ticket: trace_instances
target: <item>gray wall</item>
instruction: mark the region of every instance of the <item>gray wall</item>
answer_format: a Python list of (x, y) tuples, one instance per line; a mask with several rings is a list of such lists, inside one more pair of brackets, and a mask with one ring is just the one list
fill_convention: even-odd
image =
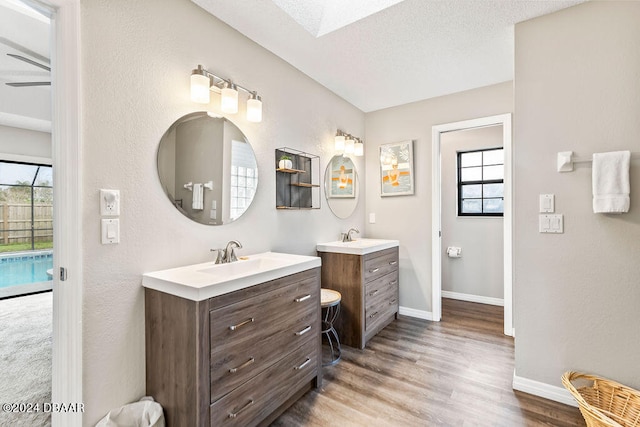
[[(365, 156), (367, 161), (365, 199), (367, 213), (376, 213), (376, 224), (367, 224), (366, 235), (370, 237), (398, 239), (400, 243), (400, 306), (424, 312), (427, 317), (431, 311), (431, 160), (431, 142), (432, 126), (500, 114), (513, 112), (513, 82), (499, 84), (400, 106), (366, 114), (366, 149)], [(399, 142), (404, 140), (414, 140), (414, 150), (415, 194), (410, 196), (380, 197), (379, 148), (380, 144)]]
[[(83, 260), (83, 400), (85, 404), (84, 424), (91, 427), (110, 409), (140, 398), (145, 393), (143, 272), (214, 260), (208, 249), (222, 246), (232, 239), (238, 239), (243, 245), (240, 255), (272, 250), (309, 255), (315, 254), (316, 242), (334, 240), (351, 226), (364, 228), (364, 204), (347, 220), (338, 220), (325, 205), (318, 211), (276, 211), (275, 206), (275, 148), (286, 146), (320, 155), (320, 174), (333, 154), (333, 137), (338, 128), (364, 136), (364, 114), (269, 52), (249, 40), (187, 0), (117, 0), (113, 1), (83, 0), (81, 4), (83, 110)], [(189, 220), (170, 204), (161, 187), (156, 170), (156, 152), (159, 141), (167, 128), (179, 117), (205, 108), (190, 101), (189, 78), (191, 72), (199, 63), (261, 93), (264, 105), (263, 123), (246, 122), (242, 101), (239, 114), (228, 117), (242, 129), (256, 152), (260, 177), (257, 194), (251, 207), (237, 222), (220, 227), (205, 226)], [(117, 245), (100, 245), (98, 193), (100, 188), (121, 189), (121, 243)], [(212, 94), (211, 110), (220, 114), (217, 94)], [(356, 158), (358, 169), (364, 171), (364, 159)]]
[[(570, 369), (598, 374), (640, 389), (640, 370), (638, 364), (640, 353), (640, 162), (637, 157), (640, 152), (640, 2), (589, 2), (560, 12), (516, 25), (515, 98), (515, 184), (514, 279), (517, 376), (559, 386), (562, 372)], [(631, 167), (631, 208), (629, 213), (620, 215), (594, 214), (592, 210), (591, 164), (579, 164), (573, 173), (556, 173), (556, 152), (571, 150), (584, 158), (595, 152), (630, 150), (636, 154)], [(564, 235), (538, 234), (538, 196), (542, 192), (556, 195), (556, 212), (564, 214)]]
[[(175, 191), (176, 199), (182, 199), (182, 209), (191, 217), (204, 224), (211, 222), (210, 213), (212, 200), (218, 200), (218, 204), (222, 207), (221, 201), (223, 184), (223, 172), (220, 166), (224, 164), (223, 157), (224, 146), (223, 139), (225, 122), (216, 120), (200, 120), (188, 120), (176, 127), (176, 138), (177, 142), (175, 161)], [(212, 181), (214, 190), (203, 189), (203, 209), (192, 209), (194, 192), (184, 187), (188, 182), (203, 184)], [(212, 141), (206, 144), (202, 141)]]
[(480, 128), (448, 132), (441, 135), (441, 173), (442, 179), (441, 208), (442, 246), (444, 251), (449, 246), (457, 246), (463, 249), (461, 258), (449, 258), (445, 253), (442, 257), (442, 290), (446, 291), (499, 299), (503, 299), (504, 269), (503, 217), (470, 217), (457, 215), (457, 152), (502, 147), (503, 129), (501, 125)]

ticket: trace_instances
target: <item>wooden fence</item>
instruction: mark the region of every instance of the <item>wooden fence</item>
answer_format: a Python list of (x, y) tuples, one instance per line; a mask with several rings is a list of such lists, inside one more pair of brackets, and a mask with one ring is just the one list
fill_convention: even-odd
[[(32, 221), (31, 204), (0, 203), (0, 244), (23, 243), (30, 243), (32, 238), (31, 229)], [(35, 242), (45, 242), (53, 240), (53, 206), (50, 204), (34, 204), (33, 209), (33, 234)]]

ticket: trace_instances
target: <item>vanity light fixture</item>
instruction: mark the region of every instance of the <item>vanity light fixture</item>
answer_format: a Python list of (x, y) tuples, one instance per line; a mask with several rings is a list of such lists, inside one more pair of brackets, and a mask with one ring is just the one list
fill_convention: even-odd
[(237, 86), (229, 81), (225, 81), (222, 89), (221, 90), (221, 110), (226, 113), (234, 114), (238, 112), (238, 93)]
[(211, 78), (207, 74), (205, 70), (199, 65), (198, 68), (193, 70), (191, 77), (191, 99), (195, 102), (208, 104), (210, 101), (210, 87), (213, 83)]
[(256, 92), (231, 81), (218, 76), (204, 69), (202, 65), (198, 65), (192, 72), (191, 77), (191, 97), (192, 101), (205, 104), (210, 103), (210, 91), (215, 91), (221, 93), (221, 110), (225, 113), (234, 114), (238, 112), (238, 95), (240, 89), (249, 95), (246, 112), (248, 121), (255, 122), (262, 122), (262, 103), (261, 98)]
[(256, 92), (252, 92), (249, 97), (247, 101), (247, 120), (253, 122), (262, 122), (262, 103), (261, 98)]
[(357, 138), (355, 142), (354, 149), (354, 156), (363, 156), (364, 150), (364, 145), (362, 140), (358, 138)]
[(343, 153), (345, 148), (345, 135), (341, 130), (337, 130), (337, 131), (334, 142), (334, 147), (335, 151), (339, 154)]
[(355, 149), (355, 140), (353, 136), (349, 135), (347, 135), (345, 142), (345, 146), (344, 153), (347, 154), (353, 154)]
[(364, 152), (364, 148), (363, 141), (359, 138), (353, 136), (338, 129), (334, 141), (334, 149), (337, 154), (341, 154), (346, 155), (352, 154), (355, 156), (363, 156)]

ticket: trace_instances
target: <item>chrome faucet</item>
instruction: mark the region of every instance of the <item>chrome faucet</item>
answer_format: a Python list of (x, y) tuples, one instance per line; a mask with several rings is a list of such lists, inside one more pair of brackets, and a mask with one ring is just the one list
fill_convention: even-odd
[(350, 228), (346, 233), (341, 233), (341, 240), (344, 242), (348, 242), (353, 241), (353, 237), (352, 239), (351, 234), (353, 232), (360, 233), (358, 229), (354, 228)]
[(223, 258), (223, 262), (226, 263), (234, 262), (238, 260), (236, 255), (235, 252), (235, 248), (239, 248), (238, 249), (242, 248), (242, 244), (236, 240), (232, 240), (228, 242), (224, 251)]
[(238, 259), (235, 253), (235, 249), (238, 248), (238, 249), (242, 248), (242, 244), (236, 240), (231, 240), (226, 245), (225, 249), (211, 249), (212, 252), (216, 252), (216, 257), (215, 264), (231, 263), (237, 261)]

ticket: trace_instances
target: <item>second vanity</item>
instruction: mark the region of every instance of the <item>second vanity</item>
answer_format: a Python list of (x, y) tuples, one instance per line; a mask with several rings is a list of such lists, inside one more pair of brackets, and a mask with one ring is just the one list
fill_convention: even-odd
[(398, 240), (372, 239), (363, 238), (346, 242), (338, 241), (319, 244), (315, 247), (322, 260), (322, 287), (337, 290), (342, 294), (340, 314), (335, 325), (342, 344), (362, 349), (371, 338), (397, 317), (399, 306), (398, 292), (399, 288), (398, 277)]
[(251, 256), (229, 264), (206, 263), (145, 274), (142, 279), (145, 292), (146, 377), (147, 393), (163, 406), (168, 427), (185, 426), (267, 425), (296, 400), (313, 387), (320, 387), (322, 379), (320, 347), (320, 258), (269, 252)]

